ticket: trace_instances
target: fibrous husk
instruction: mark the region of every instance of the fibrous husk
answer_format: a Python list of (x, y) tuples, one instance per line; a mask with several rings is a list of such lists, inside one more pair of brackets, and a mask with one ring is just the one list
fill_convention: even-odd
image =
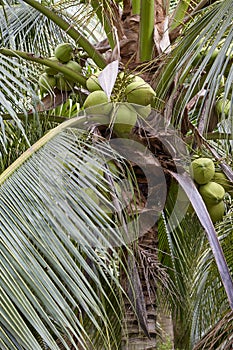
[(225, 193), (225, 189), (219, 184), (213, 181), (212, 181), (208, 183), (199, 187), (199, 191), (204, 201), (207, 205), (215, 205), (219, 203), (223, 200)]
[(222, 201), (217, 204), (213, 205), (207, 205), (207, 209), (211, 219), (213, 223), (216, 223), (217, 221), (221, 221), (224, 215), (225, 210), (225, 206), (223, 201)]
[(192, 161), (189, 168), (191, 176), (196, 182), (197, 183), (201, 185), (205, 184), (212, 180), (213, 177), (215, 173), (215, 169), (214, 162), (209, 158), (199, 158)]

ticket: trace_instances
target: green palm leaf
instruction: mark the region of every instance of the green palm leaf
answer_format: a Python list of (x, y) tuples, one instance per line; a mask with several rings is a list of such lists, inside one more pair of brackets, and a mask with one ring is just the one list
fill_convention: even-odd
[(7, 9), (6, 16), (7, 16), (5, 24), (2, 28), (2, 34), (3, 46), (21, 50), (28, 52), (35, 53), (39, 53), (43, 55), (45, 53), (51, 53), (51, 43), (56, 41), (60, 35), (60, 40), (62, 40), (62, 35), (53, 23), (50, 23), (44, 16), (40, 15), (38, 17), (38, 12), (34, 9), (28, 8), (30, 7), (22, 3), (11, 7), (10, 5)]
[[(1, 67), (0, 76), (0, 98), (1, 102), (0, 107), (1, 114), (6, 114), (10, 115), (11, 119), (15, 121), (18, 127), (21, 131), (27, 141), (27, 139), (24, 128), (22, 126), (17, 114), (20, 113), (26, 115), (27, 111), (25, 103), (25, 92), (27, 91), (28, 96), (33, 96), (33, 98), (36, 102), (37, 97), (34, 94), (32, 85), (28, 81), (29, 75), (33, 80), (33, 71), (21, 63), (14, 59), (0, 55), (0, 63)], [(2, 130), (2, 134), (0, 140), (3, 148), (5, 144), (5, 136), (4, 131), (3, 124), (1, 124)], [(34, 105), (28, 102), (28, 107), (32, 107)], [(22, 73), (24, 70), (24, 74)]]
[[(184, 111), (188, 103), (201, 89), (205, 89), (204, 97), (199, 102), (190, 112), (190, 119), (196, 121), (200, 120), (204, 125), (204, 130), (206, 131), (210, 122), (211, 112), (214, 108), (215, 102), (219, 92), (221, 78), (224, 74), (226, 78), (223, 90), (225, 95), (231, 100), (231, 94), (230, 89), (233, 71), (230, 67), (232, 63), (229, 53), (231, 49), (231, 44), (233, 40), (232, 23), (232, 3), (228, 0), (216, 3), (198, 13), (196, 17), (185, 30), (184, 37), (179, 40), (172, 51), (168, 64), (164, 66), (158, 78), (156, 86), (156, 91), (158, 95), (158, 107), (162, 108), (168, 92), (174, 82), (171, 95), (169, 99), (173, 105), (174, 109), (173, 118), (176, 123), (181, 122)], [(216, 57), (212, 55), (218, 48), (218, 53)], [(223, 119), (223, 115), (219, 119)], [(183, 92), (179, 93), (180, 89)], [(177, 92), (179, 96), (177, 99)]]
[[(216, 272), (216, 267), (211, 250), (207, 247), (203, 245), (203, 250), (194, 274), (194, 281), (193, 285), (195, 291), (193, 296), (194, 304), (194, 311), (192, 323), (192, 332), (191, 337), (193, 345), (198, 339), (203, 338), (203, 342), (206, 339), (203, 336), (203, 329), (206, 334), (207, 343), (209, 347), (214, 344), (215, 348), (221, 349), (221, 344), (224, 344), (226, 340), (232, 333), (232, 323), (230, 317), (228, 318), (227, 314), (231, 315), (224, 291), (218, 275)], [(232, 205), (231, 205), (228, 212), (223, 221), (218, 224), (216, 228), (224, 253), (227, 262), (231, 273), (233, 268), (232, 241)], [(215, 339), (214, 333), (219, 331), (219, 338)], [(203, 347), (203, 343), (201, 340), (199, 346)]]
[(84, 190), (87, 186), (97, 193), (101, 201), (111, 207), (111, 202), (97, 190), (97, 186), (102, 189), (107, 188), (106, 179), (93, 169), (93, 164), (103, 171), (103, 159), (116, 157), (106, 144), (96, 142), (95, 147), (91, 146), (84, 132), (76, 129), (77, 119), (64, 124), (53, 130), (23, 156), (6, 172), (1, 175), (1, 242), (1, 270), (2, 282), (1, 286), (2, 314), (1, 320), (3, 327), (1, 334), (5, 346), (11, 344), (13, 340), (24, 348), (41, 349), (40, 338), (52, 349), (59, 349), (58, 340), (63, 344), (64, 349), (68, 349), (71, 343), (76, 350), (81, 346), (85, 349), (113, 349), (118, 347), (122, 312), (121, 297), (122, 289), (119, 282), (118, 269), (121, 264), (121, 249), (115, 247), (124, 244), (121, 228), (116, 227), (113, 222), (100, 207)]

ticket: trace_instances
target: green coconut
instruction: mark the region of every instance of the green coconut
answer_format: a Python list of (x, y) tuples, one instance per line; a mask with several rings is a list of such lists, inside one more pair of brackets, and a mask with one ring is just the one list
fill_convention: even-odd
[(215, 172), (214, 176), (212, 180), (213, 181), (219, 184), (224, 188), (226, 192), (232, 191), (233, 189), (233, 183), (229, 180), (228, 179), (224, 173), (222, 172)]
[(192, 66), (197, 66), (195, 65), (201, 64), (199, 63), (203, 60), (205, 51), (205, 47), (200, 48), (203, 42), (203, 39), (202, 39), (198, 42), (193, 55), (192, 58), (194, 58), (192, 62), (191, 61)]
[(133, 81), (131, 82), (137, 82), (146, 83), (147, 84), (143, 78), (137, 75), (132, 75), (132, 77)]
[(146, 106), (147, 105), (154, 105), (155, 97), (156, 96), (155, 92), (149, 84), (144, 81), (136, 81), (131, 83), (126, 87), (125, 92), (127, 100), (129, 103), (133, 103)]
[(215, 169), (214, 162), (209, 158), (199, 158), (192, 161), (189, 168), (191, 176), (196, 182), (198, 184), (202, 185), (207, 183), (212, 180), (213, 177), (215, 173)]
[[(94, 115), (103, 116), (103, 121), (102, 119), (103, 125), (109, 125), (109, 123), (112, 107), (112, 103), (106, 103), (106, 102), (98, 105), (94, 105), (87, 108), (85, 108), (86, 115), (91, 115), (96, 116)], [(101, 123), (101, 119), (100, 118), (99, 123)]]
[[(219, 76), (222, 78), (220, 79), (217, 93), (217, 96), (222, 96), (224, 92), (225, 88), (225, 79), (224, 75)], [(218, 113), (216, 110), (217, 114), (218, 114)]]
[(40, 89), (41, 94), (51, 92), (49, 91), (53, 90), (56, 85), (56, 81), (55, 77), (47, 74), (48, 73), (44, 73), (39, 76), (39, 81), (38, 81)]
[(219, 203), (223, 200), (225, 193), (225, 189), (219, 184), (213, 181), (210, 181), (210, 182), (204, 185), (202, 185), (199, 187), (199, 191), (206, 205), (215, 205)]
[[(81, 73), (82, 69), (81, 65), (74, 61), (70, 60), (68, 63), (64, 64), (65, 67), (71, 69), (76, 73)], [(73, 79), (69, 77), (65, 78), (69, 81), (74, 82), (77, 80), (74, 78)]]
[[(56, 75), (58, 72), (55, 68), (51, 67), (45, 66), (44, 71), (46, 73), (49, 75)], [(59, 63), (59, 61), (54, 55), (53, 57), (49, 57), (49, 60), (53, 61), (51, 62)]]
[(87, 79), (86, 83), (87, 89), (91, 92), (101, 90), (103, 89), (101, 87), (98, 80), (98, 76), (100, 73), (101, 72), (96, 72), (98, 73), (93, 74)]
[(72, 91), (73, 87), (74, 87), (74, 83), (70, 81), (69, 81), (65, 78), (63, 74), (59, 74), (57, 75), (56, 76), (56, 84), (57, 88), (61, 91)]
[(223, 201), (222, 201), (217, 204), (213, 205), (208, 205), (207, 208), (208, 212), (213, 223), (215, 223), (222, 220), (222, 219), (224, 215), (225, 210), (225, 206)]
[(131, 131), (135, 125), (137, 120), (137, 114), (135, 110), (132, 107), (125, 103), (123, 103), (118, 105), (116, 111), (114, 111), (113, 118), (113, 130), (118, 137), (124, 137), (128, 135)]
[[(196, 56), (193, 62), (192, 63), (193, 66), (196, 66), (198, 63), (200, 66), (201, 61), (208, 55), (210, 50), (208, 44), (208, 43), (200, 49), (201, 44), (204, 42), (201, 39), (197, 46), (197, 49), (200, 48), (198, 49), (200, 50), (196, 50), (197, 54), (195, 54)], [(210, 69), (214, 61), (218, 55), (220, 50), (220, 46), (216, 47), (212, 53), (209, 57), (209, 61), (208, 61), (206, 66), (205, 69), (208, 70)]]
[(101, 104), (106, 103), (108, 102), (108, 98), (105, 92), (103, 91), (94, 91), (90, 93), (86, 99), (83, 105), (84, 109)]
[(73, 55), (73, 51), (72, 47), (70, 43), (62, 43), (58, 45), (57, 45), (54, 52), (55, 57), (60, 61), (60, 62), (65, 63), (71, 60)]
[(117, 78), (119, 78), (119, 79), (124, 81), (125, 80), (131, 79), (130, 80), (135, 76), (131, 74), (129, 74), (126, 72), (122, 71), (118, 73)]

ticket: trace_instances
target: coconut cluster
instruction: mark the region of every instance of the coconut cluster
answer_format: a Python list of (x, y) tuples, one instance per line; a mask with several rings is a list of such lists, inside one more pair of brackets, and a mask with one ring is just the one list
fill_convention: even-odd
[[(55, 68), (46, 66), (43, 73), (39, 76), (39, 85), (41, 94), (50, 93), (55, 87), (62, 91), (71, 91), (75, 84), (75, 79), (70, 78), (59, 72)], [(54, 56), (48, 58), (53, 62), (60, 64), (67, 68), (71, 69), (76, 73), (81, 73), (82, 68), (80, 64), (73, 60), (73, 49), (70, 43), (62, 43), (57, 45), (54, 51)]]
[[(102, 87), (98, 78), (101, 71), (90, 75), (86, 82), (86, 86), (90, 93), (87, 97), (83, 105), (83, 109), (94, 107), (96, 112), (98, 109), (98, 105), (112, 101), (118, 102), (117, 107), (114, 112), (111, 119), (114, 133), (119, 137), (125, 137), (131, 132), (137, 121), (137, 116), (138, 112), (143, 119), (147, 118), (152, 110), (151, 109), (154, 105), (156, 96), (155, 92), (149, 84), (142, 78), (132, 74), (128, 75), (123, 72), (119, 73), (112, 91), (112, 94), (109, 99)], [(135, 110), (130, 104), (134, 104), (141, 105), (142, 107), (139, 113), (139, 109)], [(100, 106), (100, 113), (104, 111)]]
[(228, 180), (224, 173), (216, 171), (214, 163), (210, 158), (201, 157), (192, 161), (190, 165), (190, 173), (195, 182), (200, 193), (206, 205), (208, 211), (213, 223), (222, 220), (225, 210), (224, 198), (226, 192), (232, 193), (233, 187), (232, 183)]
[[(110, 99), (123, 102), (127, 102), (144, 106), (151, 105), (153, 108), (155, 101), (156, 96), (155, 92), (149, 84), (142, 78), (138, 76), (132, 74), (128, 75), (124, 72), (120, 72), (117, 77), (115, 85), (113, 89), (113, 93)], [(86, 83), (87, 88), (90, 93), (86, 100), (84, 104), (84, 108), (92, 106), (103, 103), (109, 99), (102, 88), (98, 78), (101, 71), (90, 75), (87, 80)], [(116, 91), (121, 92), (114, 96)]]
[[(126, 137), (133, 129), (136, 124), (139, 113), (141, 118), (145, 119), (150, 115), (152, 106), (154, 108), (156, 95), (153, 89), (142, 77), (124, 72), (119, 72), (112, 90), (111, 96), (108, 96), (102, 87), (99, 77), (101, 71), (89, 74), (86, 81), (87, 95), (82, 106), (83, 109), (94, 108), (93, 111), (94, 114), (98, 113), (106, 115), (107, 107), (103, 109), (101, 105), (111, 102), (117, 102), (117, 107), (112, 115), (111, 112), (111, 105), (107, 114), (110, 118), (109, 123), (112, 127), (113, 132), (119, 137)], [(82, 73), (82, 67), (74, 59), (72, 45), (68, 43), (61, 43), (55, 47), (54, 55), (48, 59), (59, 65), (52, 67), (46, 66), (39, 78), (39, 84), (41, 95), (51, 92), (56, 88), (62, 91), (72, 91), (77, 81), (71, 75), (67, 75), (60, 72), (59, 66), (65, 67), (70, 69), (76, 73)], [(142, 105), (142, 109), (137, 108), (137, 111), (130, 107), (130, 104)]]

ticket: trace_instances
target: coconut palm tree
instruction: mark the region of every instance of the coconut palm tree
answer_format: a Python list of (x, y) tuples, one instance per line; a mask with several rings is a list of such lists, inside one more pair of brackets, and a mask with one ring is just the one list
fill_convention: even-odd
[[(186, 171), (193, 156), (205, 156), (214, 160), (215, 167), (223, 170), (229, 180), (233, 181), (231, 151), (232, 130), (231, 125), (232, 75), (232, 17), (231, 0), (210, 4), (205, 2), (167, 3), (156, 1), (90, 1), (46, 3), (28, 0), (15, 4), (3, 3), (1, 14), (1, 113), (3, 119), (1, 137), (2, 158), (1, 193), (1, 301), (2, 305), (1, 332), (1, 348), (6, 349), (147, 349), (163, 348), (167, 334), (171, 337), (170, 345), (180, 349), (205, 348), (226, 349), (232, 347), (232, 284), (229, 272), (232, 268), (231, 233), (232, 215), (231, 191), (225, 196), (225, 216), (214, 227), (202, 198)], [(155, 92), (150, 107), (134, 104), (129, 106), (126, 90), (134, 74), (139, 76), (152, 86)], [(38, 79), (45, 67), (53, 68), (76, 83), (72, 90), (54, 88), (45, 96), (38, 91)], [(88, 97), (87, 78), (102, 70), (99, 80), (101, 87), (111, 101), (99, 107), (84, 108)], [(49, 60), (56, 45), (68, 41), (73, 47), (73, 57), (82, 67), (81, 72), (73, 72), (64, 65)], [(125, 112), (136, 117), (136, 124), (127, 131), (117, 128), (115, 122), (123, 105)], [(188, 197), (183, 198), (179, 183)]]

